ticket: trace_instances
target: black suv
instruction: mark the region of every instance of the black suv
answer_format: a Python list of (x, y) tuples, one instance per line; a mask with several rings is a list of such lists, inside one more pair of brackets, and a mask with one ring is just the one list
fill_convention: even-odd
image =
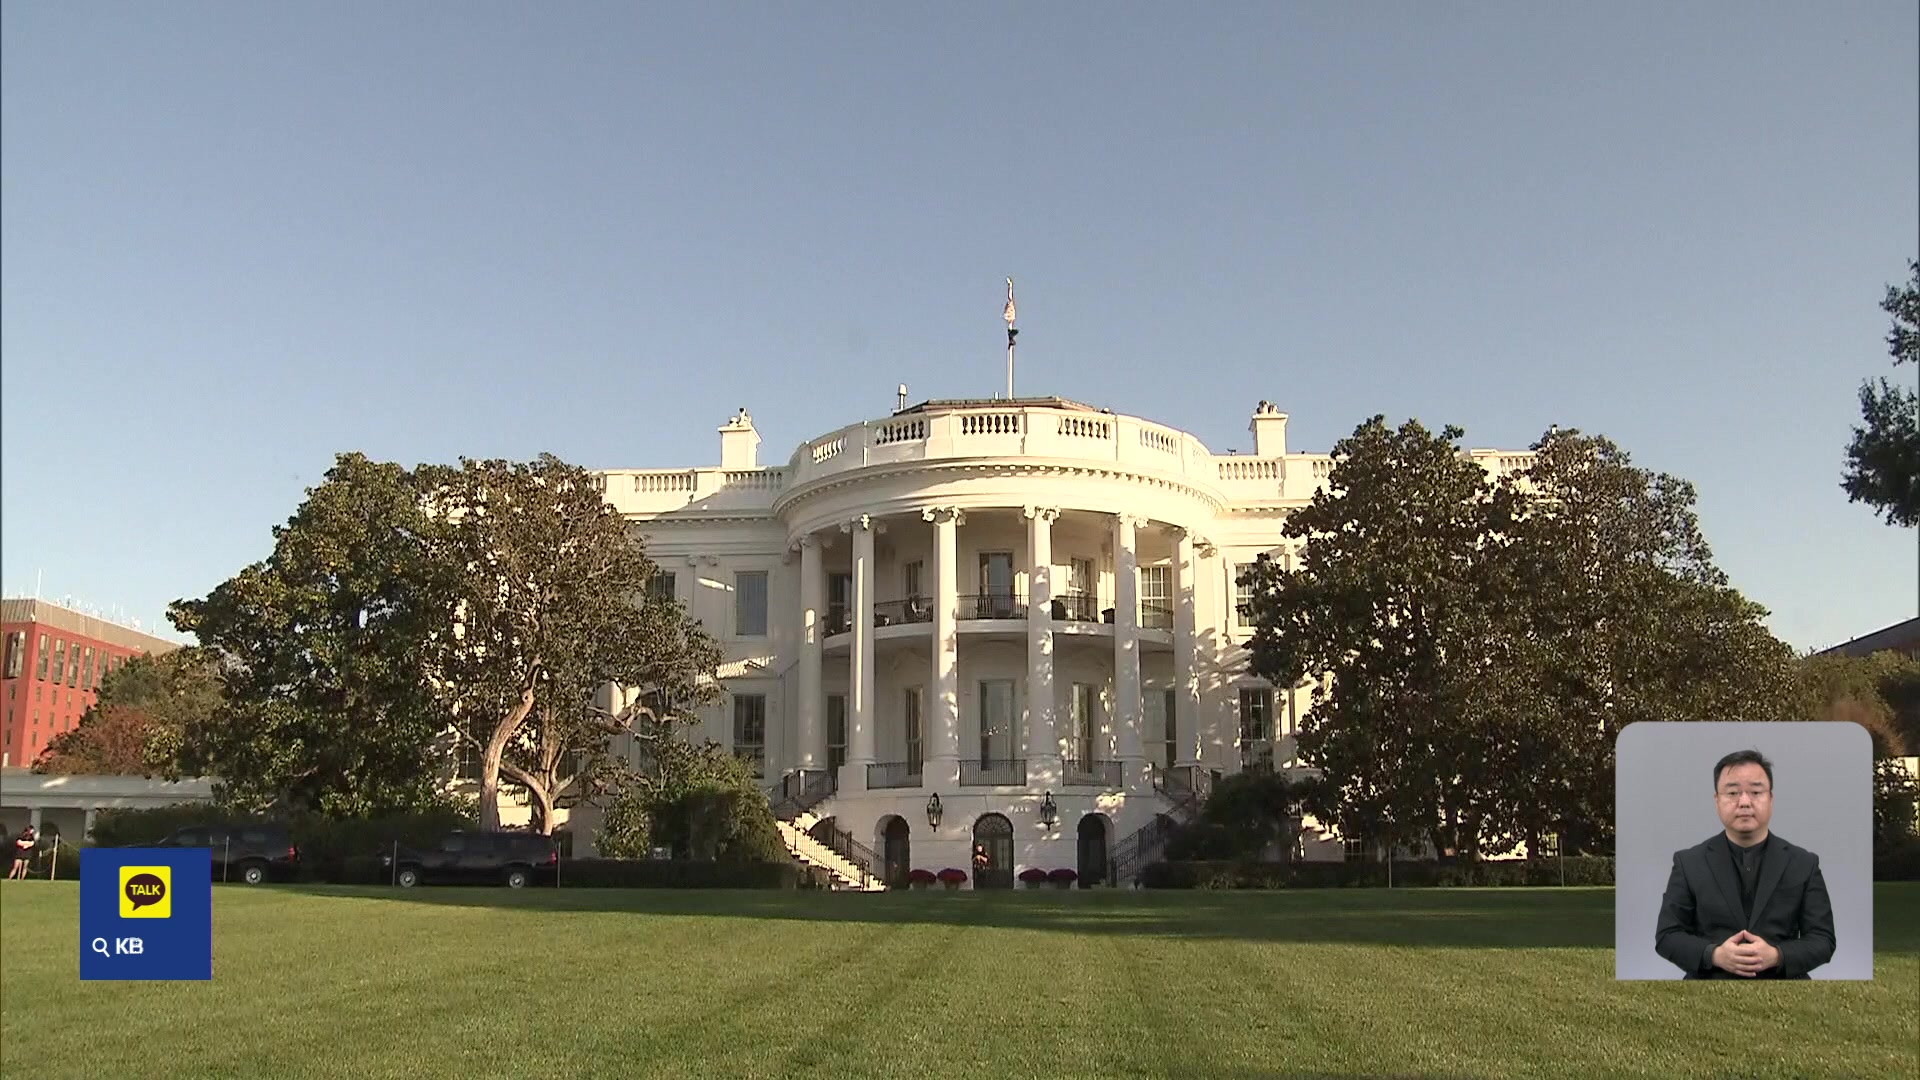
[(433, 848), (421, 850), (403, 846), (381, 857), (397, 885), (408, 888), (423, 883), (500, 883), (512, 888), (557, 881), (559, 851), (552, 837), (533, 832), (511, 831), (455, 831), (444, 836)]
[(211, 850), (213, 879), (219, 881), (240, 881), (250, 886), (273, 880), (291, 880), (299, 875), (299, 852), (285, 826), (272, 824), (240, 824), (188, 827), (179, 829), (156, 846), (162, 847), (207, 848)]

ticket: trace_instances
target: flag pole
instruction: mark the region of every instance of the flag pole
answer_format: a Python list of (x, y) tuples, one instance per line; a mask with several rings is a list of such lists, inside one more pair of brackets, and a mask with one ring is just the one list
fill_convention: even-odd
[(1016, 316), (1012, 278), (1008, 278), (1008, 300), (1003, 315), (1008, 325), (1007, 334), (1007, 397), (1009, 401), (1014, 399), (1015, 338), (1018, 332), (1014, 325)]

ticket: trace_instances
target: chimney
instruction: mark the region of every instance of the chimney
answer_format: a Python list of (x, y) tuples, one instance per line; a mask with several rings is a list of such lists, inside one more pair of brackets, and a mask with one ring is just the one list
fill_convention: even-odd
[(737, 414), (729, 419), (719, 430), (721, 437), (721, 469), (729, 471), (751, 470), (757, 468), (757, 448), (761, 441), (746, 410), (742, 407)]
[(1277, 458), (1286, 455), (1286, 430), (1287, 416), (1268, 401), (1261, 400), (1248, 427), (1254, 438), (1253, 456), (1260, 458)]

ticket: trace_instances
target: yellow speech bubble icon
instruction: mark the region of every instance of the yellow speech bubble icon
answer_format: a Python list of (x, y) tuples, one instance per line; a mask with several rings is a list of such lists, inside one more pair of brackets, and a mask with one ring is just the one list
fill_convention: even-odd
[(171, 866), (158, 866), (121, 866), (119, 873), (120, 885), (119, 912), (121, 918), (171, 918)]

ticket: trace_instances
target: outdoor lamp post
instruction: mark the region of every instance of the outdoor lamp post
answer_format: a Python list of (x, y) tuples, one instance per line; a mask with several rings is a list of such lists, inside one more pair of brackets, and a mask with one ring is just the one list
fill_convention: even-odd
[(927, 817), (930, 828), (937, 830), (942, 818), (943, 810), (938, 792), (931, 794), (926, 806)]
[(1057, 824), (1059, 818), (1058, 810), (1050, 791), (1044, 795), (1039, 812), (1040, 820), (1043, 826), (1050, 829)]

